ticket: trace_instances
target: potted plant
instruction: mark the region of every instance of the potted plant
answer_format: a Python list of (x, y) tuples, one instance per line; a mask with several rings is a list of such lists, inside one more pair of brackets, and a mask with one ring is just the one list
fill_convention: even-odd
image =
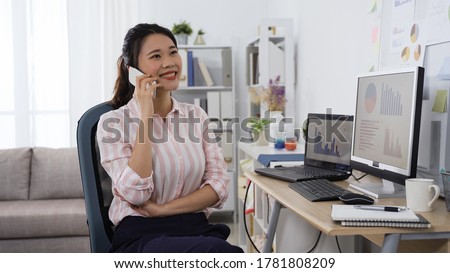
[(204, 42), (203, 36), (205, 33), (203, 29), (199, 29), (197, 33), (197, 36), (194, 42), (195, 45), (205, 45), (205, 40)]
[(188, 40), (188, 36), (190, 36), (191, 35), (193, 31), (190, 25), (186, 20), (182, 20), (180, 23), (176, 24), (173, 25), (172, 32), (175, 36), (177, 40), (177, 43), (182, 45), (186, 45)]
[(268, 126), (270, 124), (270, 120), (269, 119), (253, 117), (249, 120), (248, 126), (252, 129), (253, 135), (253, 139), (256, 140), (255, 144), (259, 146), (263, 146), (268, 145), (268, 142), (265, 135), (265, 130)]

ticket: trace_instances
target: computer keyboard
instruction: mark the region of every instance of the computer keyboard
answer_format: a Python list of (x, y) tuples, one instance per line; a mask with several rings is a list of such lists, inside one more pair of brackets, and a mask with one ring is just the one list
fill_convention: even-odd
[(320, 177), (327, 176), (335, 176), (337, 172), (335, 171), (325, 169), (321, 168), (318, 168), (310, 166), (305, 166), (304, 165), (300, 166), (282, 167), (281, 167), (285, 172), (290, 173), (302, 175), (304, 176), (315, 177), (322, 176)]
[(320, 201), (328, 201), (339, 200), (339, 196), (344, 195), (342, 194), (350, 193), (350, 191), (344, 189), (326, 179), (316, 179), (310, 180), (290, 183), (288, 186), (304, 197), (313, 202)]

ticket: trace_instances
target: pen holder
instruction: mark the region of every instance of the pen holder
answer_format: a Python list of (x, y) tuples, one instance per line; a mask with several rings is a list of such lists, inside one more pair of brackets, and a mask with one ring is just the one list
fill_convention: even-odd
[(450, 172), (446, 172), (445, 171), (441, 172), (442, 176), (443, 188), (445, 200), (447, 211), (449, 211), (450, 213)]

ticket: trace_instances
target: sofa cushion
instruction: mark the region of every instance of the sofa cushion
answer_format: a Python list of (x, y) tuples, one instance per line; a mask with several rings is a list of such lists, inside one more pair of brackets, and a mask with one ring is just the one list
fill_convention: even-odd
[(16, 239), (0, 240), (0, 253), (83, 253), (90, 252), (90, 245), (89, 236), (71, 236), (69, 237), (36, 238)]
[(28, 199), (29, 193), (30, 174), (31, 152), (31, 148), (16, 148), (10, 149), (0, 150), (0, 200), (23, 200)]
[(44, 199), (77, 198), (81, 198), (83, 197), (80, 171), (78, 157), (76, 148), (66, 148), (54, 149), (50, 148), (37, 147), (33, 149), (31, 164), (30, 197), (31, 200)]
[(67, 199), (63, 200), (57, 199), (55, 200), (38, 200), (16, 201), (6, 201), (0, 202), (0, 239), (7, 238), (7, 239), (22, 238), (76, 236), (89, 235), (84, 201), (83, 199)]

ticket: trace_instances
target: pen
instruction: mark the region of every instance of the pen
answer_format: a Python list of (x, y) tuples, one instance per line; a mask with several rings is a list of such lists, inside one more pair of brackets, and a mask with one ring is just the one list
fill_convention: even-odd
[(353, 206), (357, 209), (368, 210), (388, 211), (391, 212), (399, 212), (407, 209), (405, 207), (401, 207), (383, 206), (370, 206), (358, 205)]

